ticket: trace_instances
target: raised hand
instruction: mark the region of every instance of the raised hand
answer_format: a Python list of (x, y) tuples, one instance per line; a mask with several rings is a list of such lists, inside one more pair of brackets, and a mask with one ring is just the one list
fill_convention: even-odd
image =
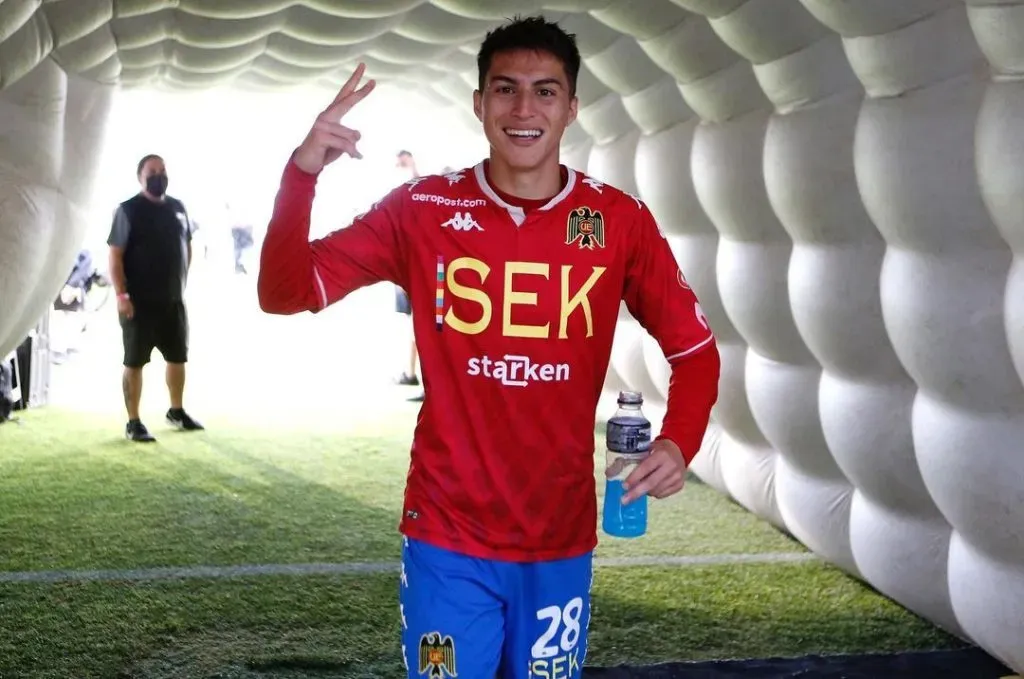
[(310, 174), (317, 174), (344, 154), (357, 159), (362, 157), (355, 145), (361, 137), (359, 132), (341, 124), (341, 120), (351, 109), (374, 89), (376, 82), (371, 79), (357, 89), (365, 70), (365, 64), (360, 63), (331, 104), (318, 115), (314, 124), (304, 140), (294, 154), (294, 161), (299, 168)]

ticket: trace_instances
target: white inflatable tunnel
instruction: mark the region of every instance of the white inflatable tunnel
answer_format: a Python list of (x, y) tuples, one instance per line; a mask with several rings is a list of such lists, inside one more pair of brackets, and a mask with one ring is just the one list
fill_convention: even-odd
[[(818, 554), (945, 629), (972, 640), (1017, 671), (1024, 670), (1024, 2), (1017, 0), (514, 0), (0, 0), (0, 356), (12, 350), (37, 322), (60, 289), (81, 240), (103, 123), (118, 87), (209, 87), (231, 80), (269, 89), (299, 83), (339, 84), (358, 58), (367, 60), (369, 76), (418, 88), (468, 114), (479, 39), (506, 16), (543, 10), (577, 35), (584, 57), (579, 120), (565, 140), (567, 162), (641, 196), (660, 220), (720, 340), (723, 359), (722, 393), (695, 473), (758, 515), (784, 528)], [(608, 381), (640, 388), (655, 402), (666, 394), (667, 369), (655, 344), (624, 314)]]

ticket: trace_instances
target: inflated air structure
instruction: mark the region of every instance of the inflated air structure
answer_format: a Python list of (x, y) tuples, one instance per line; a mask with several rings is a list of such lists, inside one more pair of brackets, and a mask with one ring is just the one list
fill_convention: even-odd
[[(720, 400), (695, 471), (706, 482), (791, 534), (818, 554), (949, 631), (972, 640), (1018, 671), (1024, 664), (1024, 1), (1002, 0), (562, 0), (556, 2), (443, 0), (0, 0), (0, 356), (12, 350), (38, 321), (61, 286), (82, 237), (103, 122), (118, 87), (210, 87), (229, 80), (266, 88), (305, 82), (340, 84), (358, 58), (367, 60), (370, 77), (404, 82), (467, 114), (475, 78), (475, 50), (485, 31), (510, 14), (544, 9), (577, 34), (584, 57), (578, 121), (565, 140), (567, 162), (641, 196), (658, 217), (719, 339), (723, 360)], [(667, 367), (655, 343), (624, 313), (616, 341), (608, 387), (639, 387), (656, 403), (666, 394)]]

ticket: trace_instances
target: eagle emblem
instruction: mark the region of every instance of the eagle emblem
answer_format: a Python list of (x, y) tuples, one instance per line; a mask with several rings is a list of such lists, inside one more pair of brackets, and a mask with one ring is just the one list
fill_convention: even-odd
[(569, 245), (578, 240), (580, 249), (594, 249), (595, 245), (603, 248), (605, 244), (605, 237), (603, 216), (600, 211), (595, 211), (588, 207), (582, 206), (572, 210), (569, 214), (567, 222), (567, 229), (566, 244)]
[(419, 647), (419, 674), (429, 670), (428, 677), (435, 679), (444, 679), (446, 674), (451, 677), (457, 677), (454, 642), (450, 634), (443, 637), (437, 631), (422, 635)]

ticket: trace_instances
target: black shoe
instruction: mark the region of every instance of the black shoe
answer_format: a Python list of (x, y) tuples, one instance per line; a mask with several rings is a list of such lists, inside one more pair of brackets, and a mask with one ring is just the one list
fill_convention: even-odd
[(425, 394), (421, 392), (418, 396), (411, 397), (406, 400), (409, 402), (423, 402), (425, 397)]
[(404, 386), (419, 386), (420, 383), (418, 377), (415, 375), (410, 375), (404, 372), (395, 380), (396, 384)]
[(139, 419), (129, 420), (126, 426), (125, 433), (125, 437), (129, 440), (137, 442), (153, 442), (157, 440), (150, 434), (144, 424)]
[(204, 428), (199, 422), (195, 420), (182, 409), (175, 409), (173, 408), (168, 410), (166, 417), (168, 424), (182, 431), (193, 431), (204, 430)]

